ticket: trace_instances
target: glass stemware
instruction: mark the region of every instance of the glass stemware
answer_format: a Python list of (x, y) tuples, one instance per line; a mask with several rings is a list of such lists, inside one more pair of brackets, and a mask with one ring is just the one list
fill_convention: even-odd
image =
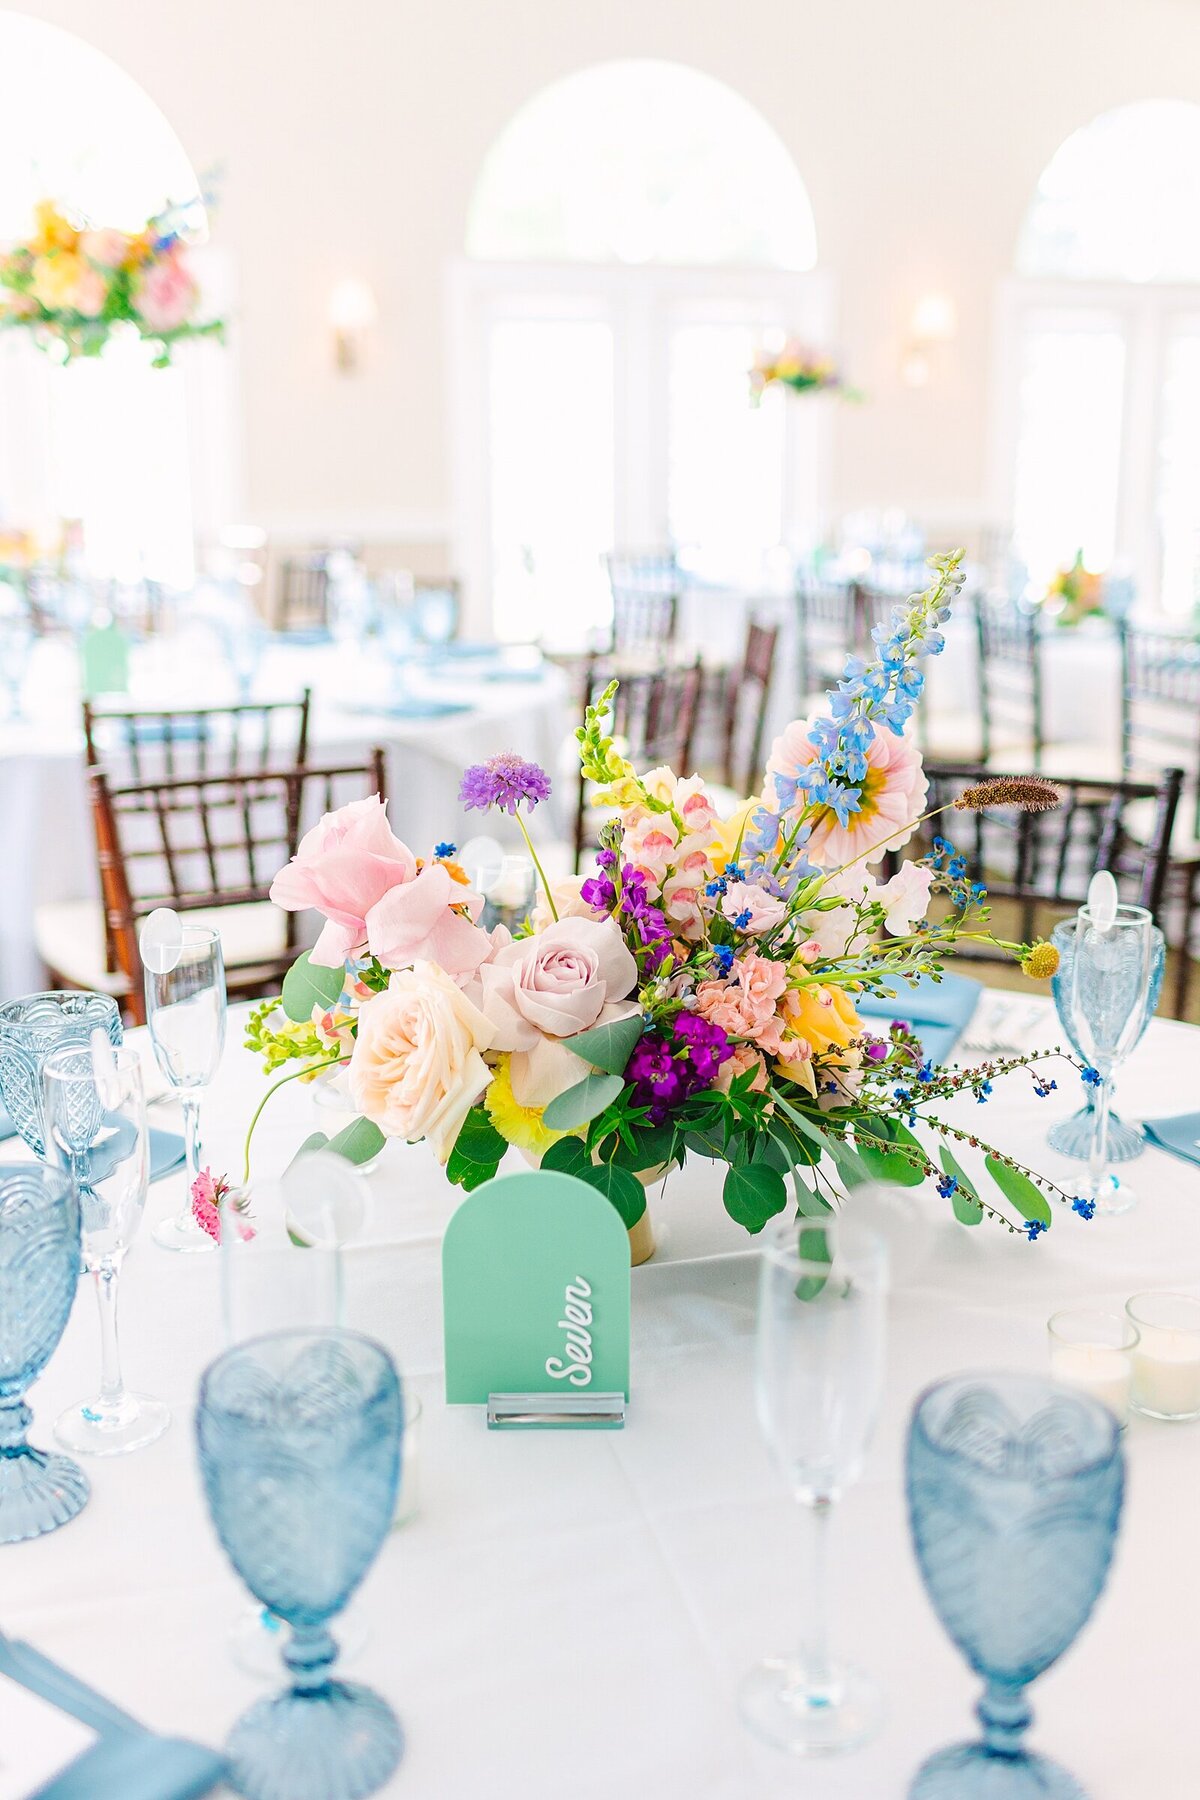
[(909, 1427), (907, 1489), (911, 1531), (923, 1582), (942, 1624), (986, 1687), (976, 1710), (984, 1728), (983, 1741), (942, 1750), (924, 1763), (908, 1800), (1081, 1800), (1079, 1787), (1064, 1770), (1024, 1749), (1021, 1741), (1033, 1715), (1022, 1690), (1067, 1651), (1093, 1610), (1110, 1566), (1123, 1497), (1124, 1467), (1118, 1423), (1104, 1403), (1034, 1376), (965, 1374), (937, 1383), (919, 1398)]
[(151, 1236), (161, 1247), (174, 1251), (197, 1252), (213, 1250), (214, 1242), (193, 1217), (190, 1194), (201, 1167), (199, 1117), (201, 1097), (218, 1070), (224, 1045), (227, 1009), (225, 977), (220, 933), (214, 928), (184, 924), (177, 958), (163, 971), (145, 968), (147, 1023), (157, 1063), (164, 1077), (179, 1094), (183, 1115), (186, 1156), (186, 1190), (182, 1212), (156, 1226)]
[[(1076, 1053), (1082, 1057), (1084, 1053), (1073, 1037), (1070, 1001), (1076, 919), (1062, 920), (1054, 929), (1052, 941), (1059, 954), (1059, 966), (1051, 983), (1060, 1023)], [(1056, 1123), (1047, 1134), (1047, 1141), (1058, 1153), (1076, 1160), (1087, 1160), (1093, 1137), (1095, 1107), (1091, 1088), (1085, 1085), (1086, 1103), (1077, 1113)], [(1124, 1123), (1110, 1106), (1108, 1122), (1108, 1155), (1110, 1164), (1133, 1160), (1142, 1155), (1147, 1145), (1140, 1128)], [(1153, 945), (1149, 991), (1141, 1030), (1131, 1049), (1136, 1048), (1157, 1008), (1165, 970), (1166, 950), (1162, 931), (1152, 926)]]
[(122, 1048), (108, 1071), (95, 1065), (91, 1047), (69, 1046), (52, 1053), (43, 1068), (47, 1160), (71, 1174), (80, 1204), (82, 1265), (93, 1278), (101, 1318), (101, 1380), (98, 1394), (62, 1413), (54, 1428), (58, 1442), (73, 1453), (101, 1456), (121, 1454), (154, 1442), (168, 1427), (171, 1412), (164, 1401), (125, 1389), (120, 1360), (117, 1319), (119, 1276), (124, 1257), (140, 1223), (148, 1186), (148, 1127), (140, 1064), (133, 1050)]
[(67, 1323), (78, 1285), (80, 1224), (78, 1203), (70, 1177), (60, 1170), (29, 1163), (0, 1165), (0, 1543), (17, 1542), (53, 1530), (77, 1515), (91, 1492), (85, 1474), (71, 1458), (34, 1449), (25, 1439), (32, 1415), (23, 1397), (58, 1344)]
[(797, 1754), (843, 1750), (867, 1741), (877, 1729), (883, 1707), (872, 1679), (832, 1658), (829, 1646), (826, 1590), (827, 1532), (832, 1505), (860, 1473), (880, 1401), (885, 1361), (887, 1258), (882, 1242), (860, 1225), (841, 1218), (819, 1224), (803, 1220), (778, 1224), (769, 1235), (762, 1256), (756, 1358), (756, 1396), (761, 1429), (794, 1495), (809, 1515), (807, 1593), (811, 1610), (799, 1655), (765, 1661), (744, 1680), (739, 1700), (746, 1725), (766, 1741)]
[(1065, 993), (1069, 1035), (1085, 1059), (1099, 1074), (1088, 1163), (1087, 1188), (1100, 1213), (1122, 1213), (1134, 1203), (1135, 1195), (1110, 1172), (1108, 1150), (1109, 1119), (1114, 1075), (1143, 1035), (1152, 1010), (1155, 960), (1163, 955), (1163, 941), (1146, 908), (1118, 904), (1113, 917), (1097, 920), (1087, 906), (1079, 908), (1073, 940), (1069, 989)]
[(403, 1410), (399, 1380), (387, 1351), (357, 1334), (332, 1329), (324, 1332), (283, 1332), (254, 1339), (218, 1357), (203, 1377), (196, 1417), (202, 1482), (216, 1531), (239, 1576), (258, 1600), (291, 1626), (293, 1636), (282, 1652), (293, 1682), (288, 1692), (257, 1702), (235, 1725), (226, 1746), (235, 1790), (256, 1800), (356, 1800), (380, 1788), (400, 1761), (404, 1735), (390, 1706), (370, 1689), (333, 1678), (337, 1646), (327, 1627), (358, 1587), (382, 1545), (393, 1515), (399, 1476)]
[(45, 1158), (42, 1069), (46, 1058), (55, 1050), (67, 1044), (87, 1044), (93, 1030), (100, 1028), (115, 1047), (122, 1043), (122, 1027), (117, 1003), (107, 995), (83, 991), (66, 990), (37, 993), (0, 1005), (0, 1095), (21, 1137), (39, 1158)]

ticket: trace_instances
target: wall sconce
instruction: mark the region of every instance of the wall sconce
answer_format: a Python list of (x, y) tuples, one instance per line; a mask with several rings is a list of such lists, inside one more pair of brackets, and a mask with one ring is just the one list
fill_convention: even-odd
[(356, 278), (345, 278), (336, 283), (330, 296), (329, 317), (334, 335), (336, 368), (343, 373), (355, 373), (361, 364), (367, 330), (376, 322), (378, 311), (373, 291), (366, 281)]
[(957, 329), (956, 311), (953, 301), (943, 293), (931, 292), (921, 297), (914, 308), (910, 324), (908, 338), (901, 360), (900, 374), (906, 385), (916, 388), (926, 386), (931, 377), (939, 348), (953, 338)]

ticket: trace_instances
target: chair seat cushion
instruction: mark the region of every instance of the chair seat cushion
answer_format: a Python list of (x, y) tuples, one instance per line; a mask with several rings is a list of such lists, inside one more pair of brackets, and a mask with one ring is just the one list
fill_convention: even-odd
[[(104, 919), (99, 901), (43, 903), (35, 913), (35, 937), (39, 953), (49, 968), (73, 985), (118, 996), (128, 993), (129, 983), (124, 975), (106, 970)], [(213, 927), (220, 932), (226, 968), (231, 971), (272, 962), (286, 954), (286, 918), (279, 908), (265, 901), (190, 911), (183, 915), (187, 923)]]

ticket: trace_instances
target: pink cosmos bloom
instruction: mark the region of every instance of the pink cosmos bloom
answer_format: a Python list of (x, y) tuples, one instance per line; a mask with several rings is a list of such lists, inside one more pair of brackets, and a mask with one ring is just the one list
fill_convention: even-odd
[[(882, 726), (865, 752), (868, 770), (861, 788), (861, 810), (850, 815), (846, 826), (840, 826), (833, 811), (825, 807), (818, 812), (804, 853), (818, 867), (839, 868), (861, 856), (866, 863), (875, 863), (890, 849), (897, 849), (908, 841), (925, 804), (928, 786), (915, 740), (906, 734), (898, 737)], [(772, 777), (778, 773), (793, 778), (817, 757), (816, 748), (807, 740), (812, 720), (792, 722), (774, 742), (768, 761), (764, 803), (773, 808), (778, 802)]]
[(144, 274), (135, 296), (135, 303), (142, 318), (152, 331), (170, 331), (186, 323), (195, 308), (199, 298), (199, 289), (180, 253), (174, 252), (163, 256)]
[(303, 837), (292, 861), (275, 876), (269, 897), (284, 910), (295, 911), (312, 908), (322, 913), (327, 921), (309, 958), (318, 966), (335, 968), (366, 945), (366, 916), (391, 888), (415, 880), (417, 861), (407, 846), (394, 837), (387, 822), (385, 802), (377, 795), (329, 812)]

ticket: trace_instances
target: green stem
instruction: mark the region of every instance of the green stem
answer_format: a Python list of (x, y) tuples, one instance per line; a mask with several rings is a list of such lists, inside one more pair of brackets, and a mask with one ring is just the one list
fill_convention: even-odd
[(248, 1183), (250, 1174), (250, 1145), (252, 1136), (262, 1112), (270, 1099), (281, 1087), (291, 1081), (325, 1068), (331, 1067), (341, 1062), (343, 1058), (340, 1052), (320, 1063), (309, 1064), (286, 1075), (266, 1091), (255, 1110), (248, 1128), (244, 1145), (243, 1174), (243, 1183)]
[(518, 808), (515, 816), (543, 888), (550, 911), (555, 922), (559, 922), (559, 916), (550, 886), (524, 821)]

